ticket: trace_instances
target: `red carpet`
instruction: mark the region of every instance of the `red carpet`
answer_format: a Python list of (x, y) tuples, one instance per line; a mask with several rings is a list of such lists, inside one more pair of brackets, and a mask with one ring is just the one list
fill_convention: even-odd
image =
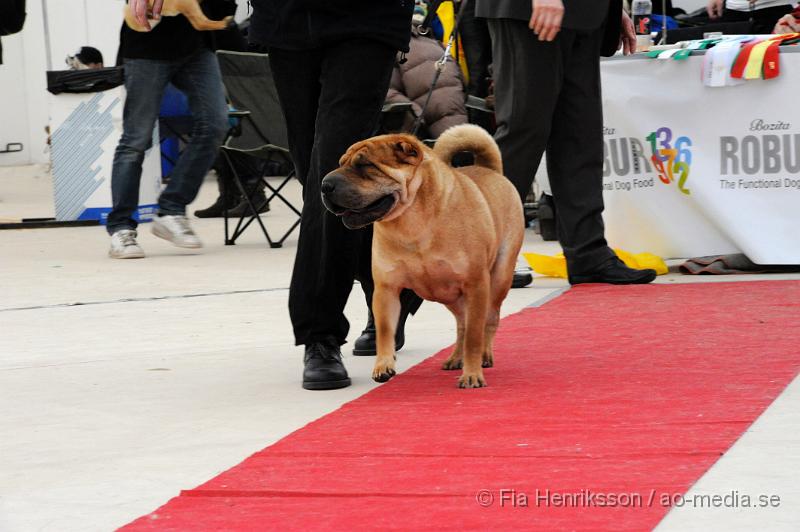
[[(185, 491), (166, 505), (128, 525), (124, 530), (343, 530), (373, 528), (404, 529), (578, 529), (649, 530), (669, 511), (661, 497), (684, 492), (721, 456), (794, 378), (800, 365), (800, 282), (748, 282), (616, 287), (600, 285), (578, 287), (540, 308), (527, 309), (502, 321), (495, 348), (496, 367), (486, 371), (489, 388), (463, 391), (456, 388), (457, 373), (439, 370), (449, 348), (371, 392), (299, 430), (196, 489)], [(495, 500), (487, 508), (475, 500), (480, 490), (489, 490)]]

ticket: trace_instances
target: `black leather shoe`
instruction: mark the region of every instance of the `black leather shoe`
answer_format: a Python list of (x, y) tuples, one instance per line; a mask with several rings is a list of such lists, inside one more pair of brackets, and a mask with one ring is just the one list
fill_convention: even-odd
[[(242, 199), (236, 206), (229, 210), (228, 216), (232, 218), (239, 218), (246, 215), (252, 215), (252, 212), (246, 199)], [(263, 192), (252, 197), (251, 201), (259, 214), (260, 214), (270, 211), (269, 203), (264, 193)]]
[(514, 274), (511, 288), (522, 288), (527, 286), (531, 284), (533, 279), (532, 274), (527, 271), (515, 271)]
[[(354, 341), (353, 356), (376, 356), (376, 332), (373, 314), (369, 311), (367, 324), (361, 335)], [(401, 307), (401, 311), (395, 336), (395, 351), (399, 351), (403, 347), (405, 338), (404, 335), (404, 329), (405, 323), (409, 314), (408, 310)]]
[(352, 383), (343, 364), (340, 348), (337, 342), (332, 341), (317, 342), (306, 345), (304, 360), (305, 366), (303, 374), (303, 388), (310, 390), (328, 390), (348, 387)]
[[(195, 216), (199, 218), (207, 218), (222, 217), (225, 209), (225, 203), (224, 199), (221, 195), (212, 205), (204, 209), (198, 210), (195, 211)], [(229, 198), (227, 207), (231, 209), (237, 205), (238, 201), (234, 198)]]
[(587, 283), (603, 283), (620, 285), (633, 284), (646, 284), (651, 282), (656, 278), (657, 274), (655, 270), (649, 269), (640, 270), (627, 267), (617, 256), (610, 258), (593, 271), (587, 273), (568, 276), (571, 285)]

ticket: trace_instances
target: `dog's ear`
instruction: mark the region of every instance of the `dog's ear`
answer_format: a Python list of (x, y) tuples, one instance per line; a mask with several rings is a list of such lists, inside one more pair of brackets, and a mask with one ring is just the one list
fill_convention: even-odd
[(402, 162), (412, 164), (419, 161), (422, 155), (420, 147), (416, 143), (405, 140), (400, 140), (395, 142), (393, 147), (397, 158)]
[(347, 149), (345, 153), (340, 157), (339, 161), (339, 165), (340, 167), (345, 166), (346, 163), (350, 157), (352, 152), (352, 145), (351, 147)]

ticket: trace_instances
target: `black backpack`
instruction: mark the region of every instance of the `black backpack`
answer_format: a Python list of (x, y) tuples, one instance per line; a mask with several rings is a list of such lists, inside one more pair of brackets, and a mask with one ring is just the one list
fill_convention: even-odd
[[(25, 5), (25, 0), (0, 0), (0, 36), (4, 36), (11, 35), (20, 31), (23, 27), (26, 18)], [(0, 64), (2, 64), (2, 45), (0, 42)]]
[(0, 36), (5, 36), (14, 34), (20, 31), (23, 27), (26, 18), (25, 5), (25, 0), (0, 0)]

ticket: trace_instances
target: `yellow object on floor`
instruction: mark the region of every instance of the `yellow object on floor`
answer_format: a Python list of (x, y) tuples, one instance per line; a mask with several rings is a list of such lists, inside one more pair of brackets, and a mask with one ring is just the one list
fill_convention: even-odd
[[(534, 271), (539, 274), (551, 277), (567, 278), (567, 271), (566, 260), (563, 253), (551, 256), (533, 253), (523, 253), (523, 256)], [(613, 249), (616, 254), (628, 267), (636, 269), (654, 269), (659, 276), (668, 273), (668, 267), (662, 258), (650, 253), (640, 253), (634, 254), (618, 249)]]

